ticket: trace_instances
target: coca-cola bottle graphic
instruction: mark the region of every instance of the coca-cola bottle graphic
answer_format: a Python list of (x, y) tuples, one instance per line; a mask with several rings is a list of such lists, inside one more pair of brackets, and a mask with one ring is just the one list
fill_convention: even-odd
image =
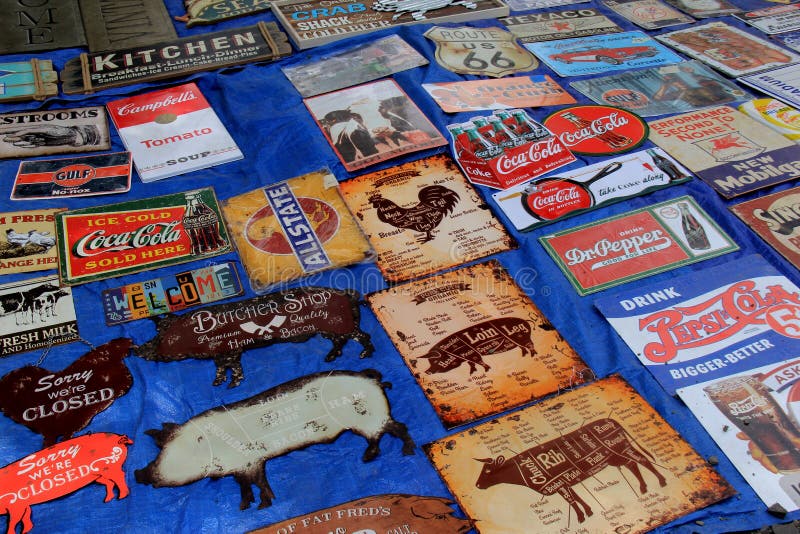
[(479, 131), (471, 124), (468, 125), (470, 126), (465, 128), (470, 149), (473, 154), (483, 159), (488, 159), (499, 153), (498, 147), (477, 132)]
[(679, 202), (678, 206), (681, 216), (681, 225), (688, 244), (694, 250), (705, 250), (710, 248), (710, 243), (707, 235), (703, 227), (696, 218), (689, 210), (688, 204), (684, 202)]
[(656, 166), (669, 177), (670, 181), (682, 179), (687, 177), (687, 175), (683, 174), (673, 162), (661, 155), (653, 149), (648, 149), (647, 153), (651, 158)]
[(516, 124), (514, 131), (516, 134), (527, 142), (538, 140), (548, 136), (549, 132), (541, 125), (530, 120), (526, 113), (522, 110), (513, 110), (511, 112)]
[(228, 244), (222, 237), (219, 228), (219, 218), (216, 212), (204, 202), (200, 191), (185, 192), (186, 206), (183, 219), (183, 225), (189, 236), (192, 247), (192, 254), (206, 254), (214, 252)]
[(633, 144), (633, 139), (616, 133), (611, 130), (605, 130), (598, 133), (593, 127), (593, 122), (578, 116), (570, 112), (562, 112), (560, 116), (573, 124), (580, 130), (585, 128), (590, 130), (593, 134), (593, 137), (600, 140), (610, 148), (616, 150), (624, 148)]
[(493, 130), (493, 135), (495, 143), (499, 144), (504, 149), (511, 148), (520, 144), (518, 137), (505, 125), (497, 115), (488, 118)]

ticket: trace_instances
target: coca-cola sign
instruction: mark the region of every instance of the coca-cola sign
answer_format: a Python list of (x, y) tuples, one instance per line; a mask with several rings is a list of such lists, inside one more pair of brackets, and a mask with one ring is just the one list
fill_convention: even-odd
[[(56, 221), (62, 283), (69, 285), (131, 273), (146, 269), (186, 262), (227, 252), (231, 249), (213, 190), (207, 188), (198, 190), (112, 205), (62, 212)], [(186, 210), (190, 204), (193, 210)]]
[(606, 155), (627, 152), (641, 145), (648, 138), (648, 126), (642, 118), (632, 112), (619, 108), (601, 105), (577, 105), (557, 111), (546, 118), (543, 124), (560, 139), (563, 144), (575, 153), (589, 155)]

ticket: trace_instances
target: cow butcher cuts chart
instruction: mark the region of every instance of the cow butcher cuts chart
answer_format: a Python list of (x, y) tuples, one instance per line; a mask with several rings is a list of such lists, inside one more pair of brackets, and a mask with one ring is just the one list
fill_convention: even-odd
[(584, 532), (623, 532), (634, 534), (648, 531), (677, 517), (732, 495), (734, 491), (620, 376), (614, 375), (503, 417), (431, 443), (423, 447), (466, 513), (476, 524), (481, 534), (523, 534), (529, 525), (538, 525), (539, 532), (579, 533)]

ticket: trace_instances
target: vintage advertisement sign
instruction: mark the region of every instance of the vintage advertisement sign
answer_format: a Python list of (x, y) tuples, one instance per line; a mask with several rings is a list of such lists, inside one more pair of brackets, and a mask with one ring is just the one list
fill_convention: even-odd
[(778, 100), (771, 98), (760, 98), (751, 100), (739, 105), (737, 109), (750, 117), (767, 126), (777, 131), (787, 138), (796, 142), (800, 142), (800, 110)]
[(597, 103), (619, 107), (645, 117), (691, 111), (704, 107), (725, 104), (752, 98), (746, 91), (695, 59), (673, 65), (620, 73), (614, 75), (570, 82), (571, 86)]
[(363, 346), (359, 357), (364, 358), (372, 354), (373, 346), (368, 335), (360, 329), (359, 293), (322, 287), (307, 286), (273, 293), (245, 300), (205, 307), (190, 313), (155, 318), (157, 335), (146, 342), (133, 348), (136, 355), (151, 361), (171, 362), (189, 359), (214, 360), (216, 367), (214, 386), (228, 381), (228, 371), (231, 375), (229, 387), (237, 387), (244, 378), (241, 362), (242, 353), (247, 349), (269, 346), (280, 343), (300, 343), (319, 335), (331, 341), (333, 345), (325, 357), (325, 361), (332, 361), (342, 354), (344, 346), (350, 338)]
[(595, 304), (634, 353), (671, 395), (679, 388), (745, 371), (770, 363), (795, 357), (800, 346), (800, 331), (796, 325), (800, 312), (800, 290), (757, 254), (654, 284), (638, 286), (632, 289), (598, 299)]
[[(365, 437), (369, 445), (363, 456), (364, 463), (374, 459), (380, 454), (379, 443), (386, 433), (402, 442), (402, 452), (406, 455), (414, 454), (415, 446), (405, 425), (392, 417), (390, 404), (384, 389), (390, 387), (389, 382), (381, 382), (381, 374), (372, 368), (360, 372), (337, 370), (299, 377), (234, 403), (220, 405), (194, 416), (182, 424), (167, 422), (159, 429), (146, 430), (160, 450), (157, 457), (145, 467), (134, 472), (137, 482), (158, 488), (182, 486), (205, 478), (216, 479), (229, 476), (242, 481), (240, 509), (247, 510), (255, 500), (252, 487), (259, 489), (260, 509), (270, 506), (275, 497), (263, 470), (269, 460), (317, 444), (330, 444), (346, 431)], [(323, 452), (325, 447), (311, 447), (305, 454)]]
[(13, 370), (0, 378), (0, 409), (7, 417), (44, 437), (44, 448), (53, 445), (59, 438), (68, 439), (88, 425), (95, 416), (110, 406), (118, 398), (126, 394), (133, 383), (133, 378), (123, 360), (131, 350), (132, 340), (127, 338), (119, 338), (91, 350), (60, 371), (53, 372), (36, 365), (27, 365)]
[(58, 276), (50, 276), (42, 278), (31, 279), (0, 285), (0, 357), (40, 349), (55, 345), (77, 341), (79, 337), (71, 289), (59, 287)]
[(48, 97), (58, 95), (57, 81), (58, 77), (51, 60), (39, 60), (35, 58), (28, 61), (0, 63), (0, 102), (11, 102), (29, 100), (44, 100)]
[(342, 193), (350, 210), (357, 218), (377, 255), (377, 264), (386, 280), (392, 282), (412, 279), (516, 247), (515, 243), (462, 175), (454, 161), (447, 155), (439, 155), (364, 175), (341, 184)]
[(269, 10), (272, 3), (268, 0), (184, 0), (186, 14), (174, 19), (186, 23), (188, 28), (198, 24), (211, 24), (237, 17)]
[(469, 520), (454, 517), (453, 502), (445, 498), (395, 494), (393, 495), (378, 495), (352, 501), (304, 515), (298, 516), (252, 531), (248, 534), (282, 534), (290, 532), (300, 534), (328, 534), (334, 532), (349, 532), (365, 534), (378, 533), (404, 533), (445, 532), (455, 534), (467, 533), (471, 528)]
[(98, 52), (131, 48), (174, 40), (178, 37), (164, 2), (160, 0), (78, 0), (90, 52)]
[(627, 70), (643, 67), (649, 67), (680, 62), (682, 58), (642, 32), (632, 31), (613, 34), (545, 42), (529, 43), (524, 45), (560, 76), (578, 76), (605, 73), (618, 70)]
[(34, 156), (97, 151), (110, 149), (110, 142), (107, 117), (103, 106), (79, 108), (23, 111), (4, 114), (0, 114), (0, 159), (9, 158), (25, 158)]
[(462, 22), (508, 16), (509, 9), (501, 0), (451, 0), (408, 2), (393, 0), (380, 0), (370, 3), (364, 3), (346, 0), (330, 7), (329, 0), (311, 0), (299, 3), (295, 0), (273, 0), (272, 5), (273, 14), (288, 33), (296, 47), (302, 50), (346, 38), (400, 25), (422, 23)]
[(496, 110), (529, 107), (542, 107), (576, 103), (575, 99), (548, 75), (532, 75), (528, 76), (491, 80), (492, 79), (422, 84), (423, 87), (442, 109), (449, 114), (467, 111)]
[(24, 200), (92, 196), (122, 193), (130, 191), (132, 162), (130, 152), (116, 152), (97, 155), (51, 160), (37, 160), (25, 161), (20, 164), (10, 197), (13, 200)]
[(797, 490), (800, 486), (800, 453), (796, 445), (800, 438), (800, 420), (798, 410), (800, 395), (800, 359), (790, 359), (678, 390), (678, 394), (768, 508), (778, 504), (789, 513), (800, 508), (800, 497)]
[(790, 49), (795, 51), (800, 52), (800, 30), (794, 31), (771, 35), (770, 38), (775, 41), (780, 43), (784, 46)]
[(725, 254), (740, 249), (733, 241), (690, 196), (685, 196), (538, 238), (543, 246), (567, 277), (579, 294), (585, 295), (682, 266)]
[(190, 73), (218, 69), (224, 67), (258, 61), (270, 61), (290, 54), (292, 50), (285, 33), (280, 31), (276, 23), (260, 23), (251, 26), (186, 37), (153, 45), (129, 48), (115, 51), (83, 54), (68, 61), (61, 73), (62, 88), (66, 94), (90, 93), (107, 88), (183, 76)]
[(457, 73), (482, 75), (498, 78), (506, 75), (535, 69), (539, 65), (533, 55), (516, 43), (514, 35), (497, 27), (482, 28), (466, 27), (445, 27), (435, 26), (423, 34), (436, 43), (435, 56), (438, 64), (444, 68)]
[(61, 212), (56, 215), (56, 223), (61, 283), (72, 285), (173, 265), (226, 253), (231, 250), (230, 240), (222, 220), (213, 187), (199, 189), (145, 199)]
[(774, 34), (792, 31), (800, 30), (800, 7), (790, 3), (790, 5), (776, 6), (758, 10), (735, 14), (734, 16), (739, 19), (767, 34)]
[(505, 416), (426, 445), (424, 449), (461, 506), (483, 534), (506, 534), (526, 531), (520, 526), (541, 525), (540, 531), (570, 533), (598, 532), (640, 534), (735, 494), (734, 489), (620, 376), (614, 375)]
[(55, 214), (62, 209), (36, 210), (0, 213), (0, 275), (14, 273), (54, 269), (57, 268), (57, 254), (55, 234)]
[(310, 98), (304, 99), (305, 104), (346, 169), (351, 172), (398, 156), (448, 144), (436, 128), (393, 79), (374, 82)]
[(694, 19), (658, 0), (602, 0), (604, 5), (631, 22), (644, 29), (651, 30), (677, 25), (693, 23)]
[(591, 372), (553, 326), (498, 262), (490, 261), (367, 295), (368, 302), (446, 427), (450, 428), (505, 411), (591, 378)]
[(731, 198), (748, 192), (793, 179), (800, 175), (800, 156), (797, 152), (797, 145), (777, 132), (729, 106), (718, 106), (649, 122), (650, 140), (662, 147), (712, 187), (725, 198)]
[(1, 4), (3, 15), (0, 19), (0, 49), (5, 54), (17, 53), (28, 54), (51, 50), (76, 47), (85, 45), (84, 30), (80, 16), (81, 12), (77, 0), (37, 0), (33, 2), (29, 0), (2, 0)]
[(140, 179), (145, 183), (237, 160), (244, 157), (234, 140), (195, 83), (190, 83), (108, 102), (107, 106), (111, 117), (125, 146), (131, 152)]
[(534, 178), (573, 162), (577, 159), (564, 144), (545, 127), (519, 108), (508, 111), (497, 110), (490, 116), (473, 117), (469, 122), (448, 125), (452, 141), (451, 148), (458, 164), (470, 182), (500, 189), (505, 189)]
[(738, 78), (739, 81), (758, 90), (775, 97), (796, 107), (800, 106), (800, 67), (797, 65), (791, 65), (758, 74)]
[(428, 64), (428, 60), (421, 55), (400, 37), (395, 34), (383, 38), (356, 46), (297, 65), (289, 65), (281, 67), (283, 73), (300, 93), (305, 98), (375, 80), (402, 71)]
[(621, 28), (594, 8), (575, 9), (557, 12), (543, 12), (512, 16), (499, 19), (514, 35), (519, 42), (526, 43), (555, 40), (621, 32)]
[(571, 152), (581, 155), (607, 155), (627, 152), (641, 145), (648, 137), (647, 123), (635, 113), (624, 109), (601, 105), (578, 105), (559, 110), (544, 118), (543, 125), (556, 135)]
[(243, 294), (243, 290), (233, 261), (175, 274), (102, 291), (102, 301), (107, 325), (119, 324), (130, 321), (180, 311), (187, 308), (217, 301)]
[(800, 188), (796, 187), (734, 205), (729, 209), (771, 246), (796, 267), (800, 268)]
[(527, 11), (531, 10), (558, 7), (571, 4), (582, 3), (588, 2), (590, 0), (578, 0), (577, 2), (573, 0), (509, 0), (507, 3), (510, 8), (515, 11)]
[(658, 35), (656, 38), (679, 51), (703, 62), (731, 77), (744, 76), (768, 69), (780, 67), (800, 61), (800, 56), (767, 41), (756, 37), (738, 28), (722, 22), (712, 22), (701, 25), (696, 25), (683, 29)]
[(741, 11), (740, 8), (725, 0), (663, 0), (668, 4), (698, 19), (717, 17), (728, 15)]
[(345, 266), (372, 258), (370, 246), (341, 197), (335, 175), (324, 169), (229, 198), (223, 205), (224, 214), (252, 287), (257, 292), (265, 291), (275, 284), (296, 279), (318, 271)]
[(309, 286), (290, 290), (286, 290), (241, 301), (210, 306), (180, 316), (170, 315), (154, 319), (158, 334), (147, 342), (134, 347), (135, 354), (150, 361), (179, 361), (189, 359), (214, 360), (216, 367), (214, 386), (228, 381), (227, 372), (232, 372), (229, 387), (237, 387), (244, 377), (241, 363), (243, 350), (281, 343), (301, 343), (319, 334), (334, 343), (324, 360), (332, 361), (342, 354), (344, 346), (351, 338), (362, 345), (361, 358), (369, 357), (374, 349), (368, 335), (359, 326), (360, 313), (359, 306), (360, 295), (356, 292)]
[(535, 180), (492, 194), (492, 198), (507, 218), (517, 230), (528, 231), (546, 224), (635, 196), (642, 195), (672, 185), (687, 182), (692, 176), (658, 147), (607, 160), (591, 165), (559, 173), (560, 175)]
[(92, 433), (68, 440), (33, 453), (0, 468), (0, 485), (3, 489), (0, 499), (4, 513), (9, 514), (9, 528), (14, 529), (20, 526), (29, 530), (33, 527), (31, 506), (59, 499), (95, 482), (105, 487), (104, 502), (127, 497), (129, 493), (123, 465), (127, 457), (127, 446), (134, 442), (126, 436), (109, 433)]

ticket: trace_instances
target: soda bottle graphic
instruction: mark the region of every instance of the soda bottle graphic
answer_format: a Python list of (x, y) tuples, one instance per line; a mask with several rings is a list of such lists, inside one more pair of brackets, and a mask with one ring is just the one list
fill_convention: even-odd
[(679, 202), (678, 206), (681, 216), (681, 225), (688, 244), (694, 250), (705, 250), (710, 248), (710, 243), (707, 235), (703, 227), (696, 218), (689, 210), (688, 204), (684, 202)]
[(688, 177), (680, 171), (677, 166), (668, 159), (661, 155), (653, 149), (648, 149), (647, 153), (651, 158), (656, 166), (669, 177), (670, 181), (677, 180)]
[(228, 244), (222, 237), (219, 228), (219, 218), (215, 211), (202, 201), (202, 191), (185, 192), (186, 206), (183, 219), (183, 225), (189, 235), (192, 246), (192, 254), (206, 254), (214, 252)]

